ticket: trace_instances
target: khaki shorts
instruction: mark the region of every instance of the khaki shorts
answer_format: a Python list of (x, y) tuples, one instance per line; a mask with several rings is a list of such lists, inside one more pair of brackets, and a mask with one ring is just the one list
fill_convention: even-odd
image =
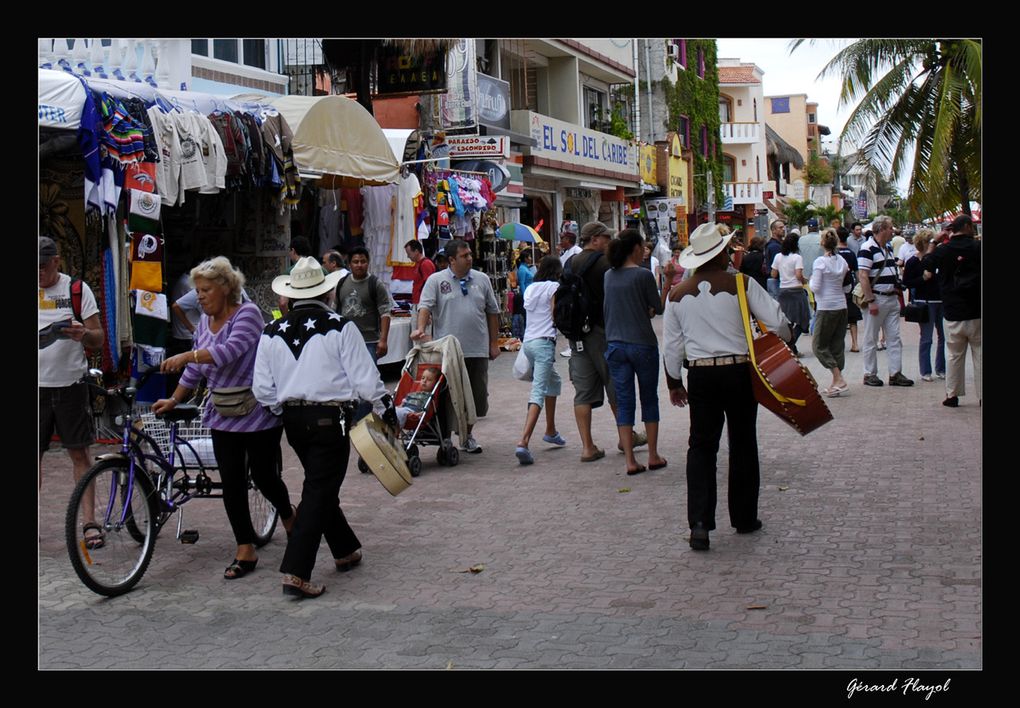
[(591, 331), (582, 341), (583, 349), (579, 350), (576, 342), (570, 341), (571, 354), (568, 367), (570, 379), (575, 389), (574, 405), (590, 405), (594, 408), (602, 406), (604, 401), (604, 393), (613, 407), (616, 403), (615, 392), (610, 377), (608, 365), (605, 356), (607, 345), (605, 330), (601, 327), (593, 327)]

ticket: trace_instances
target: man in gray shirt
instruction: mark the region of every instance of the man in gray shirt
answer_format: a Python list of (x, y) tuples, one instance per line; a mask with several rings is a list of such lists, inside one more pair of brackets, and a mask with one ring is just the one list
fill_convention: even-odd
[(816, 219), (810, 219), (808, 222), (808, 233), (801, 237), (798, 242), (798, 246), (803, 262), (803, 274), (805, 278), (810, 278), (813, 268), (814, 261), (822, 255), (822, 249), (820, 243), (820, 235), (818, 227), (818, 223)]
[(858, 222), (856, 222), (851, 225), (851, 233), (847, 240), (847, 245), (856, 256), (865, 240), (863, 236), (863, 226)]
[(337, 286), (335, 293), (335, 308), (339, 314), (355, 323), (365, 339), (368, 350), (374, 361), (386, 355), (388, 350), (387, 343), (390, 325), (390, 314), (393, 307), (386, 286), (374, 276), (368, 275), (369, 263), (369, 252), (363, 247), (355, 247), (349, 252), (350, 275), (342, 278)]
[[(500, 353), (498, 342), (500, 308), (488, 276), (471, 268), (473, 261), (471, 250), (466, 242), (454, 239), (445, 248), (450, 267), (432, 274), (425, 283), (419, 303), (417, 329), (411, 333), (411, 340), (428, 341), (424, 330), (431, 316), (436, 339), (451, 334), (459, 340), (472, 389), (477, 418), (487, 415), (488, 362), (495, 359)], [(467, 427), (467, 439), (461, 441), (461, 450), (475, 454), (483, 452), (471, 434), (473, 425)]]

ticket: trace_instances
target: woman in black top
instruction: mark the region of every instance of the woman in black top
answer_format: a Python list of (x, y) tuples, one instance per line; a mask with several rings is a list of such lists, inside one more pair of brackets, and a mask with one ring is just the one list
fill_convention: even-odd
[(751, 241), (746, 252), (743, 255), (739, 271), (754, 279), (763, 288), (767, 288), (767, 277), (764, 268), (764, 239), (756, 235)]
[(946, 361), (943, 325), (943, 306), (940, 287), (936, 279), (924, 280), (921, 259), (935, 250), (934, 231), (930, 229), (923, 229), (915, 236), (914, 244), (918, 251), (905, 263), (903, 282), (905, 286), (911, 289), (911, 302), (928, 305), (929, 321), (920, 323), (919, 366), (922, 380), (932, 382), (931, 348), (933, 341), (933, 330), (938, 332), (938, 342), (935, 359), (935, 375), (941, 379), (945, 379)]
[(847, 314), (851, 339), (851, 352), (859, 352), (857, 323), (863, 319), (860, 308), (854, 303), (851, 293), (857, 282), (858, 263), (856, 255), (848, 245), (849, 230), (841, 226), (837, 231), (839, 243), (838, 253), (847, 263), (850, 269), (844, 282), (844, 288), (847, 304)]

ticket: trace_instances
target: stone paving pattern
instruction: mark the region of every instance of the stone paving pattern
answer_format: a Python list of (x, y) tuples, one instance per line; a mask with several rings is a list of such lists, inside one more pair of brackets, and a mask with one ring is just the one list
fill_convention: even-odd
[[(352, 461), (342, 492), (344, 510), (364, 544), (365, 562), (348, 574), (333, 573), (325, 543), (312, 580), (328, 585), (325, 596), (299, 602), (281, 595), (278, 567), (284, 548), (283, 530), (263, 549), (258, 570), (237, 582), (221, 578), (235, 548), (220, 500), (196, 500), (185, 507), (185, 527), (202, 531), (196, 546), (174, 540), (175, 519), (161, 532), (150, 568), (135, 591), (107, 600), (84, 588), (69, 565), (62, 526), (70, 488), (70, 460), (60, 451), (46, 455), (39, 515), (39, 668), (129, 668), (676, 668), (941, 669), (982, 668), (981, 418), (968, 365), (968, 392), (957, 410), (942, 407), (943, 382), (923, 383), (916, 372), (917, 328), (904, 323), (904, 373), (918, 381), (913, 388), (862, 387), (861, 355), (847, 352), (850, 397), (827, 401), (836, 419), (805, 438), (759, 407), (762, 532), (740, 537), (729, 527), (726, 505), (726, 438), (721, 441), (717, 525), (708, 554), (692, 552), (687, 545), (685, 462), (689, 413), (669, 406), (665, 383), (660, 384), (664, 470), (627, 477), (608, 406), (594, 412), (596, 442), (608, 452), (599, 462), (581, 464), (566, 359), (557, 358), (564, 385), (557, 420), (568, 447), (554, 450), (541, 442), (542, 421), (531, 445), (537, 464), (521, 468), (512, 454), (523, 420), (529, 385), (511, 379), (513, 354), (504, 353), (490, 368), (490, 415), (475, 428), (484, 454), (463, 456), (455, 469), (436, 465), (434, 447), (423, 449), (424, 472), (400, 497), (392, 498), (372, 476), (358, 473)], [(302, 473), (295, 454), (284, 443), (285, 478), (296, 502)], [(802, 336), (803, 360), (824, 388), (830, 381)], [(880, 376), (887, 379), (885, 352), (879, 352)], [(481, 573), (464, 572), (481, 563)]]

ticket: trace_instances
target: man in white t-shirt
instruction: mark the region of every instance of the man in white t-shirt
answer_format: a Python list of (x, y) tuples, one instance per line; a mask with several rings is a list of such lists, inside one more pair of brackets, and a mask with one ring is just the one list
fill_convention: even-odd
[[(72, 277), (59, 272), (60, 258), (56, 243), (50, 237), (39, 237), (38, 327), (40, 338), (39, 363), (39, 458), (41, 487), (41, 460), (55, 430), (72, 461), (74, 478), (79, 480), (89, 469), (89, 446), (95, 440), (87, 386), (83, 379), (88, 367), (84, 348), (98, 349), (102, 346), (104, 335), (95, 298), (88, 285), (79, 281), (72, 286)], [(94, 519), (94, 499), (86, 498), (84, 516), (87, 521), (82, 531), (87, 545), (92, 548), (102, 546), (102, 531)]]

